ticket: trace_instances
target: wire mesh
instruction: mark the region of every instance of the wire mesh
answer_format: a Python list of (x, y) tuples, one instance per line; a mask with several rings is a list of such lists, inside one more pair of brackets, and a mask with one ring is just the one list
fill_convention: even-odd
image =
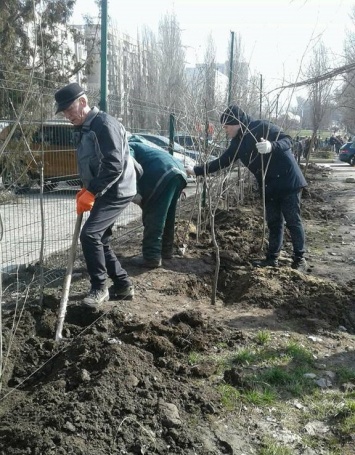
[[(54, 114), (54, 87), (32, 89), (28, 98), (28, 87), (0, 79), (0, 98), (8, 107), (8, 116), (0, 121), (0, 162), (1, 170), (0, 193), (0, 211), (3, 233), (1, 244), (1, 260), (2, 272), (6, 278), (3, 290), (4, 295), (16, 296), (25, 294), (29, 282), (32, 286), (44, 286), (63, 277), (66, 269), (67, 255), (62, 253), (70, 248), (76, 216), (75, 203), (75, 194), (82, 187), (77, 172), (75, 144), (76, 138), (73, 126), (61, 118), (56, 118)], [(114, 228), (116, 237), (123, 238), (141, 226), (141, 209), (134, 204), (130, 204), (116, 221)], [(154, 111), (150, 108), (149, 122), (145, 119), (143, 128), (135, 127), (131, 131), (154, 131), (157, 117), (165, 116), (167, 126), (169, 117), (166, 107), (155, 106)], [(90, 105), (98, 105), (99, 92), (92, 91), (88, 93)], [(15, 91), (22, 104), (16, 109), (8, 94)], [(244, 181), (236, 187), (239, 201), (244, 197)], [(19, 276), (19, 270), (27, 270), (29, 275), (24, 281)], [(108, 105), (119, 107), (120, 100), (110, 99)], [(137, 118), (133, 121), (137, 126)], [(21, 111), (21, 115), (14, 114)]]
[[(31, 108), (26, 109), (21, 117), (8, 115), (6, 119), (0, 119), (0, 164), (1, 168), (0, 203), (0, 213), (3, 226), (3, 233), (1, 253), (1, 266), (6, 278), (14, 282), (18, 282), (18, 273), (30, 265), (37, 264), (41, 260), (43, 284), (53, 281), (63, 274), (67, 259), (65, 254), (58, 254), (70, 248), (76, 218), (75, 195), (82, 185), (77, 172), (75, 129), (70, 123), (54, 116), (54, 89), (38, 91), (32, 91), (28, 104)], [(124, 235), (130, 223), (140, 218), (140, 209), (131, 203), (120, 216), (114, 227), (120, 235)], [(0, 81), (0, 97), (4, 99), (9, 96), (9, 91), (15, 88), (14, 82), (6, 86), (6, 81)], [(32, 286), (38, 281), (39, 269), (35, 268), (31, 280)], [(93, 104), (97, 104), (98, 92), (91, 92), (89, 96)], [(15, 87), (21, 95), (21, 100), (25, 99), (25, 87)], [(52, 269), (43, 266), (48, 257), (52, 257)], [(55, 268), (53, 271), (53, 258), (55, 258)], [(4, 289), (13, 289), (12, 285)]]

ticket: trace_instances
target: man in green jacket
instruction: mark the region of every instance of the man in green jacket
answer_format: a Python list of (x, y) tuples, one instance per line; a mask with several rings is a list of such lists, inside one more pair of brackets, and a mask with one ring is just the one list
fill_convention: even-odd
[(187, 184), (187, 176), (183, 164), (168, 153), (138, 142), (129, 142), (132, 154), (143, 170), (143, 174), (137, 182), (137, 200), (142, 209), (142, 216), (144, 228), (142, 250), (143, 255), (132, 259), (132, 263), (137, 266), (151, 268), (156, 268), (162, 266), (162, 259), (170, 259), (173, 255), (174, 234), (177, 203), (183, 189)]

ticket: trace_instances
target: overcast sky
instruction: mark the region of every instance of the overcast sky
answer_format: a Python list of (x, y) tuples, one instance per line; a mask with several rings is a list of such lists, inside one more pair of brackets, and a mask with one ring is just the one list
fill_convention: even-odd
[[(253, 71), (263, 75), (265, 86), (274, 86), (285, 77), (287, 81), (294, 81), (302, 58), (310, 54), (313, 45), (321, 38), (326, 46), (332, 51), (332, 62), (342, 64), (344, 34), (349, 30), (355, 30), (349, 16), (355, 4), (355, 0), (200, 0), (130, 0), (123, 3), (117, 0), (108, 0), (108, 13), (122, 29), (135, 37), (137, 28), (146, 23), (156, 33), (159, 20), (166, 12), (175, 12), (182, 31), (183, 44), (187, 46), (187, 61), (192, 64), (203, 61), (205, 47), (208, 34), (212, 33), (217, 52), (217, 61), (224, 62), (227, 58), (228, 44), (232, 31), (241, 36), (245, 58), (250, 64)], [(82, 13), (96, 16), (97, 10), (94, 0), (78, 0), (73, 21), (77, 23), (81, 21)]]

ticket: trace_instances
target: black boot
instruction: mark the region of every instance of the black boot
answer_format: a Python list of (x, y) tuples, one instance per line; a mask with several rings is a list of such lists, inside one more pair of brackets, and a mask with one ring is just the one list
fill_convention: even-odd
[(138, 267), (151, 268), (157, 268), (162, 266), (162, 262), (161, 258), (151, 259), (146, 259), (142, 256), (136, 256), (131, 259), (131, 264)]
[(129, 284), (123, 285), (118, 283), (114, 283), (109, 289), (109, 295), (111, 300), (133, 300), (134, 296), (134, 289), (133, 285), (127, 285)]
[(278, 259), (274, 257), (266, 257), (265, 259), (261, 260), (257, 260), (252, 262), (252, 264), (253, 266), (258, 268), (269, 267), (278, 267)]

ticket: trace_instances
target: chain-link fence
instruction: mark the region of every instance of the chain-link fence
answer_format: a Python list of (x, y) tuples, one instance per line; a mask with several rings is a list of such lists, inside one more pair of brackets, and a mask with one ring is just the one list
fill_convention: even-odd
[[(23, 87), (12, 82), (1, 80), (0, 97), (9, 106), (7, 118), (0, 119), (0, 148), (1, 184), (0, 188), (1, 246), (1, 257), (2, 273), (10, 282), (16, 279), (19, 270), (34, 264), (39, 264), (38, 272), (46, 283), (58, 275), (51, 269), (46, 270), (45, 265), (46, 258), (59, 252), (63, 252), (70, 247), (76, 218), (75, 195), (81, 186), (77, 171), (74, 130), (73, 126), (61, 118), (56, 119), (54, 112), (54, 90), (32, 90), (29, 95)], [(130, 204), (118, 219), (116, 225), (119, 229), (120, 235), (124, 235), (136, 219), (140, 223), (140, 209), (134, 204)], [(58, 259), (54, 267), (62, 272), (66, 265), (65, 255), (58, 255)], [(88, 93), (92, 105), (98, 105), (98, 93)], [(14, 90), (16, 90), (16, 100), (22, 101), (16, 108), (14, 104)], [(20, 112), (16, 117), (15, 112)]]
[[(0, 195), (1, 239), (1, 260), (3, 276), (11, 283), (17, 283), (19, 269), (37, 265), (31, 279), (35, 281), (40, 279), (42, 286), (65, 274), (66, 256), (61, 253), (70, 247), (76, 218), (75, 203), (75, 195), (81, 185), (77, 173), (74, 130), (73, 126), (62, 118), (57, 118), (54, 114), (54, 96), (55, 88), (28, 89), (11, 82), (0, 80), (0, 97), (8, 107), (7, 117), (0, 119), (0, 156), (1, 176)], [(116, 235), (123, 237), (133, 229), (140, 225), (140, 209), (131, 203), (116, 222)], [(171, 116), (165, 109), (154, 106), (155, 113), (161, 119), (164, 115), (168, 127)], [(150, 122), (144, 121), (144, 131), (156, 132), (153, 126), (156, 122), (150, 111)], [(91, 106), (99, 104), (99, 92), (88, 92), (89, 101)], [(109, 100), (108, 108), (114, 104), (116, 110), (120, 100)], [(133, 132), (141, 130), (135, 121), (135, 128), (126, 127)], [(243, 192), (244, 182), (237, 186), (240, 196)], [(14, 286), (4, 286), (4, 293)], [(47, 257), (51, 257), (50, 266), (46, 265)], [(202, 157), (202, 149), (198, 152)], [(182, 122), (177, 127), (181, 129)], [(167, 130), (165, 138), (169, 135)]]

